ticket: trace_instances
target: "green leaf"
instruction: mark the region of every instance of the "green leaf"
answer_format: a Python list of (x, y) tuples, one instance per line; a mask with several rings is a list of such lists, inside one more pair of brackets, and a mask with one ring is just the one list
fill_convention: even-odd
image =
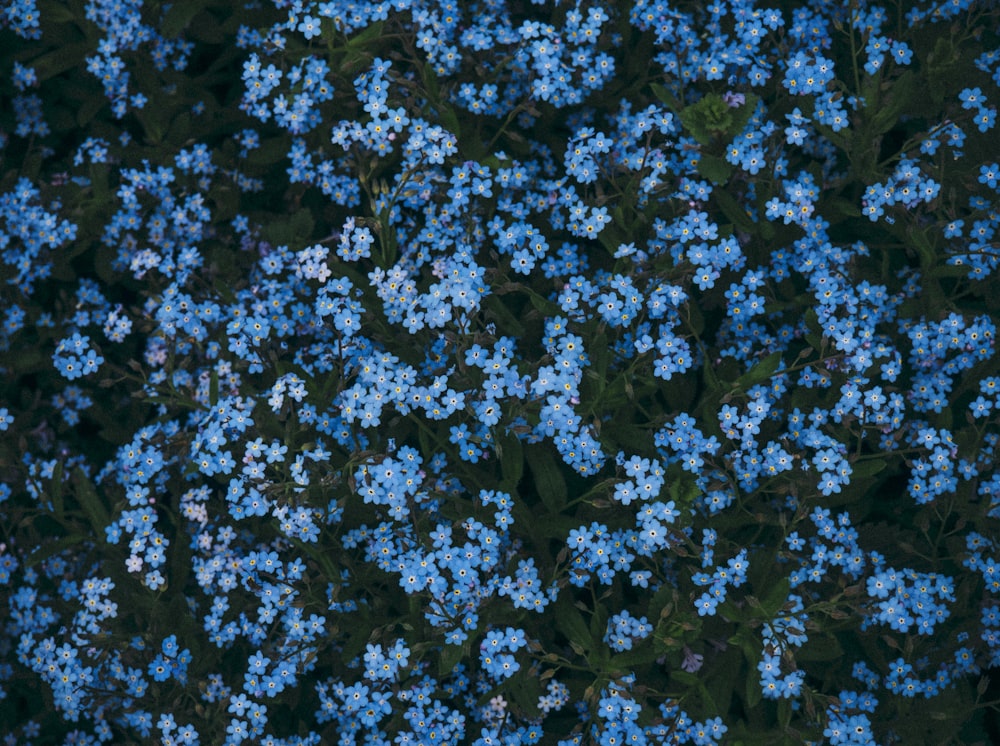
[(780, 351), (771, 354), (764, 358), (746, 373), (739, 378), (737, 383), (744, 390), (754, 385), (762, 382), (768, 379), (775, 373), (782, 359), (782, 355)]
[(834, 212), (849, 217), (860, 218), (862, 214), (860, 209), (856, 203), (839, 197), (828, 199), (825, 204)]
[(597, 383), (596, 389), (598, 395), (603, 391), (607, 383), (607, 374), (612, 358), (612, 353), (605, 333), (599, 331), (593, 337), (592, 343), (588, 343), (587, 347), (591, 362), (589, 374)]
[(881, 135), (892, 129), (898, 122), (903, 110), (913, 99), (916, 94), (916, 90), (919, 82), (916, 74), (912, 70), (908, 70), (892, 82), (891, 97), (885, 105), (878, 107), (872, 120), (872, 130), (874, 135)]
[(733, 123), (728, 132), (735, 137), (741, 134), (748, 123), (754, 112), (760, 99), (756, 94), (747, 91), (744, 95), (745, 99), (744, 103), (740, 106), (732, 110)]
[(287, 220), (275, 220), (270, 222), (262, 228), (262, 233), (269, 242), (276, 245), (287, 245), (293, 242), (293, 233)]
[(790, 582), (788, 576), (782, 576), (776, 581), (770, 579), (774, 584), (762, 602), (763, 609), (770, 619), (777, 617), (779, 612), (788, 600), (788, 595), (791, 588)]
[(451, 675), (457, 666), (468, 653), (463, 644), (452, 645), (446, 644), (442, 649), (438, 663), (439, 675), (442, 676)]
[[(699, 158), (697, 166), (699, 173), (709, 179), (713, 184), (721, 186), (725, 184), (733, 173), (734, 167), (727, 161), (724, 158), (706, 153), (702, 153)], [(714, 190), (712, 194), (716, 194), (720, 190)]]
[(301, 240), (306, 241), (311, 237), (315, 222), (311, 211), (307, 208), (302, 208), (293, 214), (290, 221), (290, 226), (293, 237)]
[(931, 269), (930, 274), (932, 277), (939, 278), (945, 277), (950, 278), (957, 278), (969, 276), (970, 271), (969, 266), (956, 264), (952, 265), (939, 264)]
[[(361, 623), (354, 625), (348, 625), (349, 632), (347, 641), (344, 645), (342, 653), (348, 660), (352, 659), (359, 655), (364, 649), (369, 641), (371, 626)], [(462, 648), (458, 648), (460, 653)]]
[[(458, 138), (460, 134), (460, 121), (454, 109), (450, 106), (441, 103), (438, 107), (438, 116), (447, 131)], [(462, 141), (466, 144), (471, 144), (471, 140), (467, 141)], [(473, 154), (474, 156), (480, 154)]]
[(660, 653), (649, 645), (642, 645), (640, 649), (627, 651), (613, 655), (608, 662), (608, 670), (615, 673), (626, 674), (634, 672), (638, 668), (647, 666), (653, 663)]
[(204, 42), (212, 44), (221, 44), (225, 42), (226, 38), (225, 34), (219, 23), (211, 13), (207, 12), (201, 12), (193, 19), (193, 23), (189, 24), (188, 31), (188, 35), (192, 38)]
[(347, 44), (348, 48), (355, 50), (360, 48), (372, 41), (380, 39), (384, 25), (384, 21), (378, 21), (359, 33), (349, 38)]
[(508, 333), (518, 337), (524, 336), (525, 331), (522, 325), (509, 309), (507, 304), (499, 297), (495, 295), (489, 295), (484, 300), (482, 305), (485, 311), (495, 319), (499, 327), (504, 333)]
[(517, 674), (504, 685), (502, 691), (509, 696), (517, 706), (523, 716), (529, 718), (535, 718), (539, 717), (538, 701), (542, 693), (542, 684), (537, 676), (528, 669), (522, 668)]
[(758, 226), (750, 217), (747, 213), (736, 201), (729, 191), (722, 189), (718, 189), (712, 191), (712, 196), (725, 216), (739, 228), (748, 233), (753, 233)]
[(219, 391), (219, 377), (217, 368), (213, 367), (210, 377), (209, 388), (209, 403), (213, 408), (218, 401)]
[(73, 472), (72, 479), (75, 489), (75, 496), (86, 514), (96, 534), (102, 536), (109, 521), (108, 513), (93, 484), (81, 468), (77, 467)]
[(285, 140), (278, 138), (270, 138), (262, 141), (261, 145), (247, 154), (246, 161), (252, 165), (265, 166), (274, 164), (281, 160), (287, 155), (288, 149), (288, 145)]
[(84, 99), (77, 110), (76, 117), (76, 122), (78, 126), (82, 128), (89, 124), (97, 114), (107, 104), (107, 99), (101, 96), (92, 95)]
[(859, 479), (872, 476), (882, 471), (887, 466), (887, 462), (883, 459), (867, 460), (858, 461), (852, 464), (852, 478), (857, 478)]
[(682, 124), (695, 140), (702, 145), (709, 145), (714, 136), (727, 132), (733, 124), (734, 120), (731, 110), (720, 95), (715, 93), (709, 93), (697, 102), (684, 108), (679, 114)]
[(565, 480), (556, 461), (550, 453), (542, 448), (534, 446), (525, 450), (525, 456), (532, 475), (535, 488), (542, 502), (549, 512), (554, 514), (562, 511), (566, 507), (568, 494)]
[(54, 515), (57, 519), (61, 521), (64, 515), (64, 502), (62, 496), (64, 480), (63, 478), (64, 464), (62, 461), (57, 461), (53, 474), (51, 482), (51, 491), (50, 498), (52, 502)]
[(677, 98), (663, 86), (658, 84), (650, 84), (650, 88), (654, 95), (659, 100), (675, 113), (681, 109), (681, 105)]
[(696, 689), (701, 686), (701, 679), (695, 674), (679, 669), (670, 670), (669, 677), (670, 679), (686, 687)]
[(555, 622), (557, 629), (563, 633), (569, 641), (578, 643), (588, 651), (594, 649), (594, 640), (582, 615), (578, 609), (570, 603), (566, 596), (562, 596), (554, 607)]
[(80, 534), (76, 534), (47, 542), (34, 550), (25, 560), (25, 567), (29, 568), (50, 557), (54, 556), (64, 550), (85, 542), (90, 537)]
[(79, 42), (73, 44), (63, 45), (53, 51), (44, 54), (30, 61), (30, 66), (35, 68), (37, 78), (40, 83), (71, 69), (84, 66), (84, 57), (92, 51), (92, 45), (87, 42)]
[(598, 603), (594, 609), (589, 624), (589, 630), (593, 644), (592, 651), (596, 654), (594, 657), (601, 661), (608, 661), (610, 654), (610, 648), (603, 642), (603, 638), (607, 630), (607, 610), (604, 604)]
[(160, 27), (162, 35), (168, 39), (177, 38), (203, 6), (203, 0), (175, 0), (164, 15)]
[(76, 21), (77, 17), (65, 2), (41, 2), (38, 4), (39, 14), (47, 23), (60, 25)]
[(837, 640), (833, 635), (825, 635), (823, 638), (819, 639), (811, 635), (809, 640), (795, 655), (796, 660), (801, 662), (816, 661), (827, 661), (840, 659), (844, 653), (843, 649)]
[(498, 448), (501, 454), (500, 460), (502, 472), (502, 484), (508, 492), (516, 492), (517, 486), (523, 476), (524, 466), (524, 455), (521, 441), (514, 435), (506, 435), (498, 439)]
[(758, 676), (754, 675), (752, 671), (746, 676), (746, 688), (745, 695), (747, 707), (751, 709), (757, 706), (762, 699), (763, 694)]

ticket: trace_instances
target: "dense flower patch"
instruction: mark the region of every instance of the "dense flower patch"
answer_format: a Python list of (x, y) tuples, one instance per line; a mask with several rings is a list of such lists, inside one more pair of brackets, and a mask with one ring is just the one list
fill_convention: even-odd
[(1000, 205), (995, 121), (1000, 92), (1000, 11), (987, 0), (903, 4), (660, 0), (387, 0), (383, 2), (8, 0), (0, 6), (0, 366), (0, 717), (9, 743), (442, 744), (984, 743), (998, 728), (988, 670), (1000, 667), (1000, 375), (996, 357)]

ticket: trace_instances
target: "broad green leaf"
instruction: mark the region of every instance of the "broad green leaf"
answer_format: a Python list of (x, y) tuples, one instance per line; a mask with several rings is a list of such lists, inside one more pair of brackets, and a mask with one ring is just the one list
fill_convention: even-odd
[(768, 589), (766, 595), (762, 601), (762, 605), (764, 610), (771, 619), (775, 618), (788, 600), (788, 596), (791, 586), (788, 576), (782, 576), (777, 579), (769, 578), (769, 582), (773, 583), (772, 587)]
[(529, 675), (528, 671), (523, 668), (509, 681), (509, 685), (503, 687), (504, 693), (508, 694), (521, 711), (525, 717), (538, 717), (539, 713), (537, 702), (543, 691), (537, 677)]
[(174, 39), (180, 35), (203, 6), (203, 0), (174, 0), (164, 15), (160, 27), (162, 35), (168, 39)]
[(796, 660), (801, 662), (816, 661), (830, 661), (838, 659), (845, 653), (834, 635), (826, 635), (819, 637), (813, 635), (802, 648), (795, 653)]
[(38, 3), (39, 14), (46, 23), (57, 24), (64, 24), (77, 21), (77, 17), (66, 2), (47, 2), (43, 1)]
[(303, 208), (294, 213), (291, 218), (289, 224), (294, 238), (299, 239), (305, 242), (311, 237), (315, 222), (312, 212), (307, 208)]
[(628, 674), (634, 672), (638, 668), (653, 664), (660, 654), (653, 646), (639, 643), (639, 649), (613, 654), (608, 662), (608, 671), (620, 674)]
[(728, 133), (735, 137), (740, 135), (749, 122), (755, 110), (760, 99), (757, 95), (751, 92), (744, 92), (744, 103), (739, 106), (732, 109), (733, 123)]
[(594, 640), (589, 629), (579, 610), (569, 602), (568, 597), (564, 596), (553, 607), (556, 626), (570, 641), (574, 641), (588, 651), (594, 648)]
[[(717, 186), (722, 186), (727, 182), (732, 174), (734, 169), (733, 165), (721, 157), (706, 153), (702, 153), (699, 158), (698, 163), (698, 172)], [(718, 194), (719, 190), (714, 190), (712, 194)]]
[(263, 140), (258, 148), (248, 152), (246, 159), (249, 164), (260, 166), (272, 165), (280, 161), (287, 155), (288, 149), (288, 143), (284, 140), (280, 138), (269, 138)]
[(886, 468), (887, 462), (883, 459), (865, 459), (867, 460), (858, 461), (852, 464), (852, 478), (863, 478), (873, 476)]

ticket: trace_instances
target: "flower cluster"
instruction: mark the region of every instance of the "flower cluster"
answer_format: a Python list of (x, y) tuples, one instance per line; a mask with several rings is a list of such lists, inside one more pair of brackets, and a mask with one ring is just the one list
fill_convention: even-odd
[[(1000, 379), (995, 375), (1000, 171), (993, 145), (1000, 74), (1000, 14), (987, 3), (927, 0), (906, 11), (870, 3), (637, 0), (626, 7), (603, 1), (421, 0), (150, 4), (93, 0), (64, 7), (18, 0), (0, 8), (0, 70), (11, 106), (0, 115), (0, 306), (0, 524), (0, 715), (14, 742), (92, 743), (158, 739), (168, 744), (707, 744), (795, 734), (833, 744), (904, 743), (953, 737), (959, 717), (985, 732), (974, 677), (1000, 661), (996, 520), (1000, 519)], [(930, 718), (912, 714), (916, 697), (946, 703)], [(42, 699), (59, 717), (38, 720)]]

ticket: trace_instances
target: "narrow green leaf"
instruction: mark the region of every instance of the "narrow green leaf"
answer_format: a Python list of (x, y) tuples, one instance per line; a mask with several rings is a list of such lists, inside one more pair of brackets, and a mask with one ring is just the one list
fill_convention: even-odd
[(594, 644), (592, 650), (596, 655), (592, 657), (602, 661), (607, 661), (610, 657), (610, 648), (602, 641), (607, 630), (607, 610), (604, 604), (598, 603), (594, 609), (590, 620), (589, 627), (591, 638)]
[(523, 475), (524, 467), (524, 456), (522, 444), (514, 434), (502, 436), (499, 442), (502, 446), (501, 466), (502, 470), (503, 484), (507, 491), (514, 493)]
[(64, 481), (63, 477), (64, 465), (62, 461), (57, 461), (53, 474), (51, 482), (51, 491), (50, 498), (52, 502), (54, 515), (57, 519), (61, 521), (64, 515), (64, 503), (62, 495)]
[(97, 114), (108, 103), (106, 98), (98, 96), (89, 96), (81, 102), (76, 114), (76, 122), (78, 126), (82, 128), (89, 124)]
[(210, 376), (209, 389), (209, 404), (214, 407), (218, 401), (219, 391), (219, 377), (217, 368), (213, 368)]
[(499, 328), (505, 333), (511, 334), (517, 337), (521, 337), (526, 333), (522, 325), (509, 309), (507, 304), (499, 297), (495, 295), (489, 295), (484, 299), (483, 304), (484, 310), (495, 318)]
[(543, 504), (552, 513), (558, 513), (566, 506), (568, 493), (565, 481), (557, 463), (549, 452), (538, 447), (532, 447), (525, 450), (525, 456), (532, 475), (534, 485)]
[(892, 82), (891, 97), (886, 104), (875, 109), (871, 126), (873, 135), (881, 135), (888, 131), (899, 122), (900, 116), (913, 99), (918, 85), (917, 75), (911, 70), (907, 70), (899, 78)]
[(29, 568), (48, 558), (56, 555), (63, 550), (73, 547), (86, 541), (88, 537), (81, 534), (75, 534), (73, 535), (50, 541), (35, 549), (25, 560), (25, 567)]
[(671, 680), (688, 687), (696, 688), (701, 684), (699, 677), (695, 674), (679, 669), (670, 670), (669, 677)]
[(651, 645), (643, 645), (637, 650), (632, 650), (612, 655), (608, 663), (609, 671), (624, 674), (632, 673), (638, 668), (647, 666), (653, 663), (660, 654)]
[(61, 46), (53, 51), (44, 54), (30, 61), (30, 66), (35, 68), (36, 75), (40, 83), (71, 69), (84, 66), (84, 57), (92, 51), (92, 46), (87, 42), (80, 42)]
[(356, 34), (348, 40), (347, 46), (352, 49), (357, 49), (372, 41), (380, 39), (385, 22), (378, 21), (359, 33)]
[(293, 214), (290, 221), (290, 226), (293, 236), (298, 239), (307, 240), (311, 237), (315, 222), (312, 212), (307, 208), (302, 208)]
[(650, 84), (650, 88), (654, 95), (674, 113), (680, 110), (681, 106), (677, 98), (663, 86), (658, 84)]
[(782, 357), (781, 352), (774, 352), (763, 359), (746, 373), (738, 379), (739, 385), (745, 389), (769, 379), (776, 371), (781, 361)]
[(751, 673), (746, 678), (746, 688), (745, 697), (748, 708), (754, 708), (762, 699), (763, 694), (758, 676)]
[(96, 534), (102, 536), (108, 524), (109, 518), (107, 511), (93, 484), (81, 468), (77, 467), (73, 472), (72, 481), (75, 488), (75, 496), (84, 510)]
[(455, 668), (468, 652), (462, 644), (454, 645), (450, 645), (446, 644), (442, 649), (438, 663), (439, 675), (444, 676), (449, 675), (454, 672)]
[(452, 107), (443, 104), (438, 107), (438, 115), (446, 130), (457, 138), (460, 136), (460, 121), (455, 111)]
[(757, 225), (727, 190), (720, 189), (712, 191), (712, 195), (724, 215), (738, 227), (748, 233), (754, 233)]

